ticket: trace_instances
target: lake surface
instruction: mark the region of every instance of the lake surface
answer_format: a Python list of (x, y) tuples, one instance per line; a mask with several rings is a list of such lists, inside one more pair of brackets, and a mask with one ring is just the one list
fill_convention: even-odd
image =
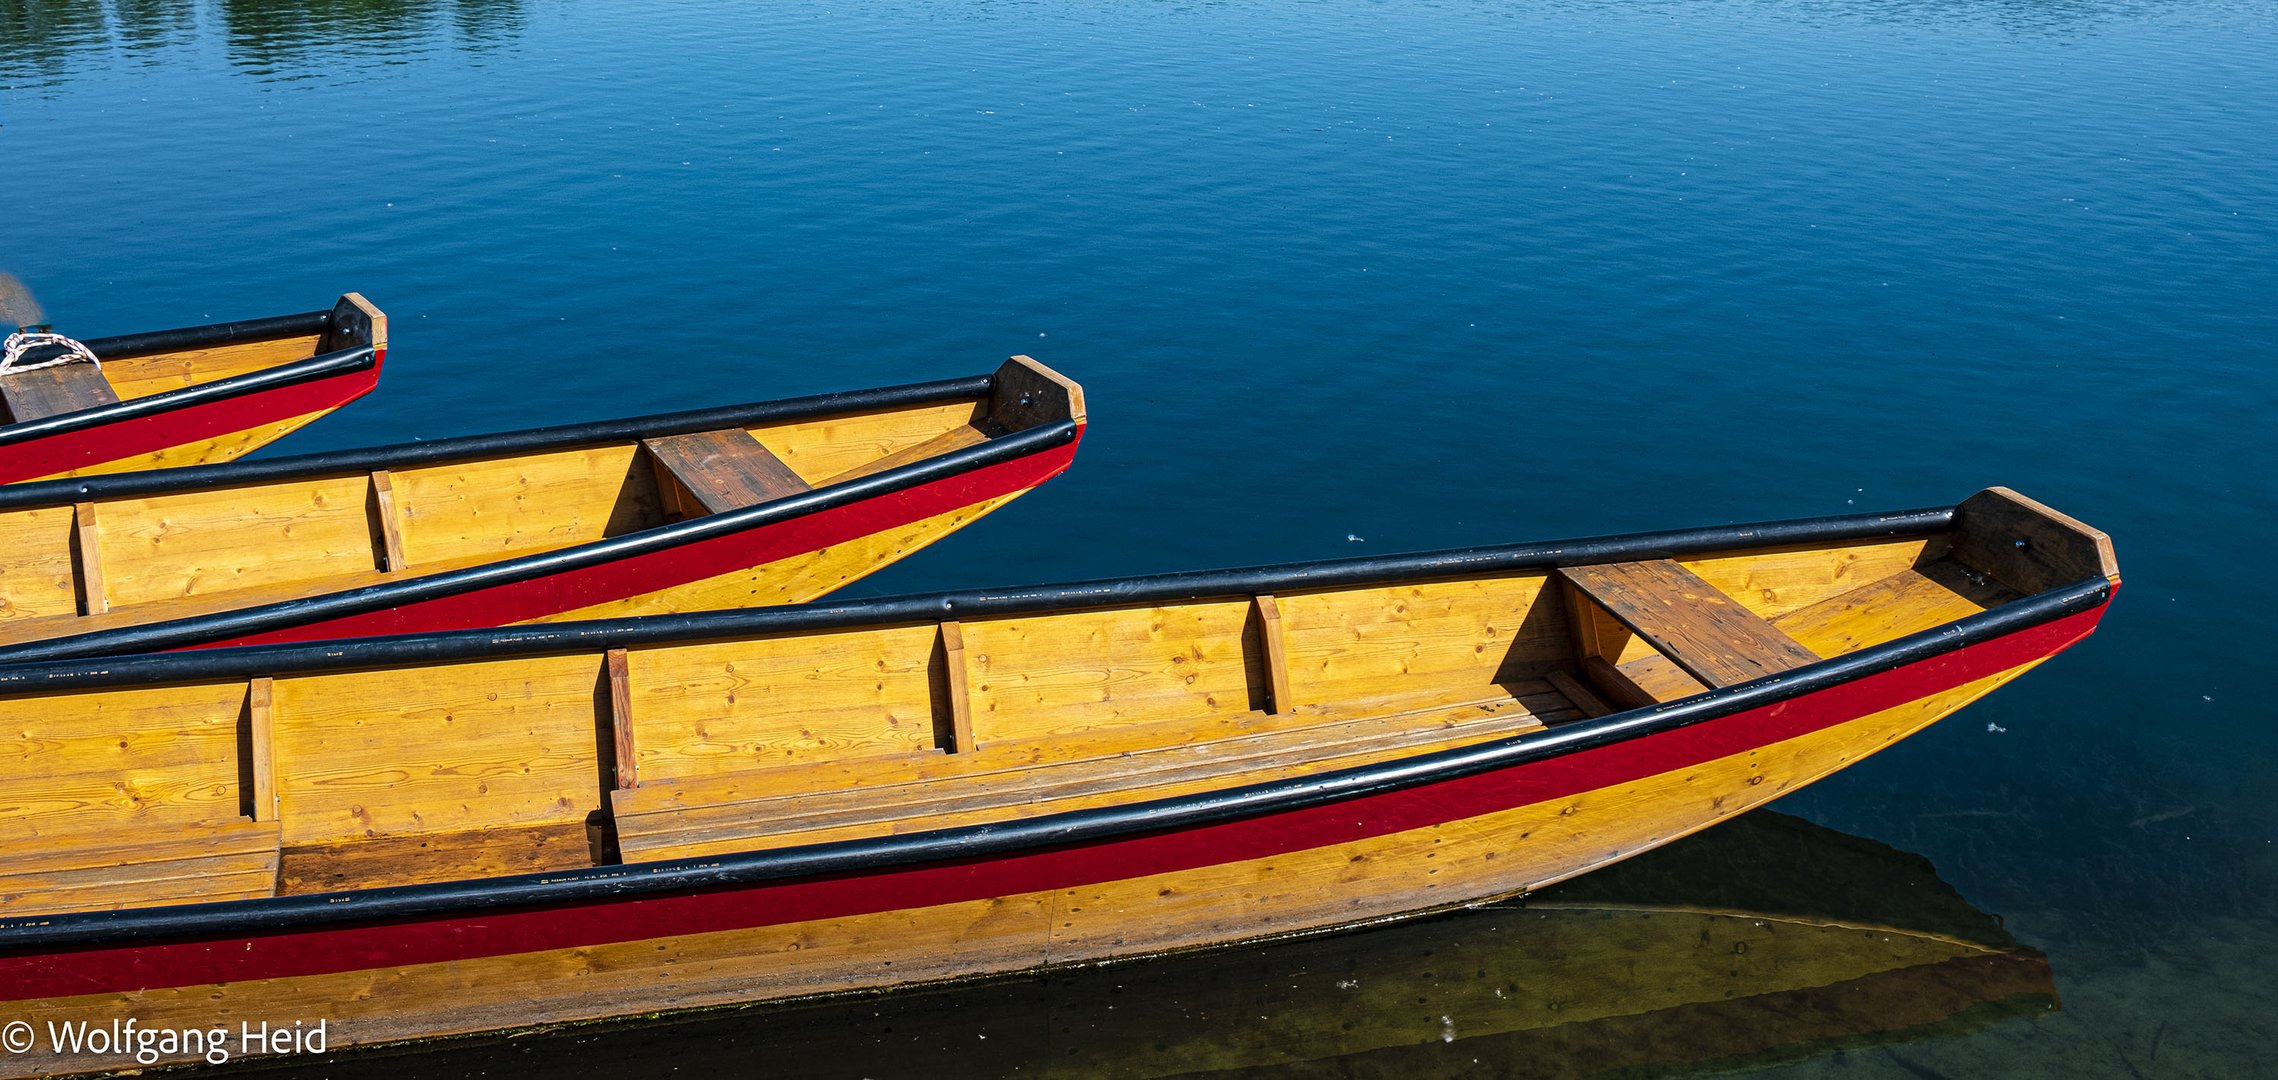
[[(2097, 637), (1927, 733), (1780, 804), (1789, 815), (1926, 860), (1957, 897), (2046, 961), (2060, 1009), (1952, 1009), (1953, 1021), (1792, 1041), (1784, 1051), (1654, 1066), (1816, 1077), (2255, 1075), (2278, 1047), (2278, 710), (2262, 692), (2278, 589), (2247, 557), (2278, 513), (2278, 3), (2217, 0), (1578, 0), (1524, 4), (1260, 0), (1118, 5), (928, 1), (827, 4), (0, 0), (0, 267), (25, 279), (60, 330), (91, 336), (319, 308), (355, 288), (394, 316), (384, 389), (271, 451), (323, 450), (977, 373), (1027, 352), (1085, 382), (1094, 424), (1074, 470), (973, 528), (854, 588), (857, 594), (1092, 577), (1952, 503), (1994, 483), (2015, 487), (2112, 533), (2129, 582)], [(958, 1076), (1026, 1070), (1069, 1042), (1138, 1048), (1083, 1067), (1104, 1074), (1249, 1068), (1259, 1075), (1513, 1074), (1513, 1062), (1597, 1062), (1586, 1043), (1527, 1042), (1504, 1058), (1424, 1029), (1393, 1059), (1301, 1040), (1303, 1018), (1231, 1019), (1239, 991), (1339, 962), (1423, 972), (1420, 995), (1472, 993), (1412, 958), (1519, 938), (1525, 908), (1180, 962), (870, 1004), (873, 1013), (995, 1016), (972, 1035), (1021, 1028), (1022, 1001), (1098, 1003), (1009, 1055), (909, 1018), (910, 1052), (856, 1015), (756, 1009), (671, 1028), (667, 1058), (637, 1052), (669, 1036), (638, 1026), (389, 1060), (376, 1076), (516, 1073), (533, 1053), (707, 1072), (799, 1038), (861, 1041), (842, 1058), (771, 1056), (787, 1073)], [(1318, 1059), (1207, 1056), (1248, 1044), (1323, 1046)], [(1148, 988), (1151, 1009), (1109, 1009), (1119, 980)], [(1693, 870), (1675, 905), (1729, 874)], [(1521, 957), (1513, 984), (1553, 975)]]

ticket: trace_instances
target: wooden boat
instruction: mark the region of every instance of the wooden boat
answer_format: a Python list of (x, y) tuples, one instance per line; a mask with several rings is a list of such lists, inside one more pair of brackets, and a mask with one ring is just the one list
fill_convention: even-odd
[(642, 1074), (669, 1059), (684, 1072), (721, 1071), (764, 1060), (770, 1078), (901, 1076), (917, 1061), (939, 1077), (1453, 1076), (1556, 1080), (1756, 1067), (1870, 1047), (1948, 1038), (2050, 1013), (2060, 1006), (2049, 961), (1957, 894), (1924, 858), (1766, 809), (1519, 901), (1335, 935), (895, 994), (683, 1015), (327, 1055), (328, 1080), (422, 1076)]
[[(1351, 926), (1521, 894), (1656, 847), (1826, 776), (1959, 708), (2091, 633), (2119, 580), (2104, 534), (2004, 489), (1949, 508), (1120, 581), (589, 623), (20, 665), (0, 669), (0, 730), (22, 733), (0, 778), (0, 1015), (171, 1030), (228, 1018), (323, 1021), (332, 1047), (1021, 971)], [(0, 1066), (34, 1074), (107, 1065), (42, 1043)]]
[[(387, 346), (387, 318), (360, 295), (351, 292), (326, 311), (88, 340), (83, 343), (101, 363), (74, 362), (10, 371), (0, 378), (0, 403), (7, 411), (0, 429), (0, 483), (226, 462), (269, 444), (369, 392), (376, 385)], [(21, 364), (41, 364), (63, 355), (60, 346), (39, 346), (24, 353)]]
[(394, 634), (539, 621), (804, 602), (873, 571), (962, 527), (1066, 468), (1085, 422), (1080, 387), (1023, 356), (991, 375), (625, 420), (198, 468), (19, 485), (0, 490), (0, 662), (373, 634)]

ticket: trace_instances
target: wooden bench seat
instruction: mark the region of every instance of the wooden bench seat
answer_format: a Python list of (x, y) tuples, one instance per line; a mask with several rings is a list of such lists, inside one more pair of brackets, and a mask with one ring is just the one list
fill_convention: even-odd
[(154, 827), (136, 836), (42, 839), (35, 849), (10, 851), (0, 871), (0, 912), (12, 915), (104, 910), (255, 898), (276, 894), (281, 836), (277, 823), (235, 819), (216, 823)]
[[(1678, 563), (1667, 559), (1563, 568), (1576, 635), (1579, 665), (1584, 676), (1617, 706), (1631, 708), (1688, 697), (1708, 689), (1739, 684), (1820, 660), (1821, 656)], [(1598, 628), (1600, 615), (1609, 617), (1651, 648), (1650, 653), (1622, 658), (1623, 649), (1608, 646)]]
[(642, 444), (650, 456), (668, 513), (683, 518), (738, 509), (812, 490), (811, 486), (743, 428), (728, 429), (647, 439)]
[(85, 410), (119, 402), (120, 398), (108, 380), (96, 365), (88, 363), (71, 363), (36, 370), (14, 371), (0, 378), (0, 398), (4, 400), (12, 422), (21, 422)]
[[(1166, 737), (1136, 749), (1065, 747), (1059, 760), (1042, 761), (1042, 747), (994, 746), (952, 757), (930, 756), (923, 766), (882, 762), (781, 766), (695, 779), (653, 781), (612, 795), (619, 850), (627, 861), (710, 855), (946, 827), (1150, 799), (1315, 773), (1523, 733), (1582, 716), (1570, 700), (1546, 683), (1530, 682), (1466, 702), (1441, 701), (1421, 708), (1304, 710), (1279, 718), (1256, 714), (1261, 730), (1193, 743)], [(1123, 736), (1113, 745), (1131, 747), (1135, 740)]]

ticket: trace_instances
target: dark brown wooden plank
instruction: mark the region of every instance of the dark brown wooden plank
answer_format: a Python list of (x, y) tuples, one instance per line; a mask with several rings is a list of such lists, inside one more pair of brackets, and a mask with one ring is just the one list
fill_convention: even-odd
[(1816, 654), (1677, 563), (1666, 560), (1563, 568), (1560, 573), (1578, 590), (1692, 676), (1712, 687), (1735, 685), (1819, 660)]
[(1952, 557), (2018, 593), (2029, 595), (2096, 577), (2118, 579), (2116, 557), (2108, 535), (2005, 487), (1984, 490), (1957, 507)]
[(19, 422), (65, 414), (114, 403), (120, 400), (109, 382), (94, 364), (72, 363), (37, 370), (17, 371), (0, 378), (0, 393), (13, 420)]
[(629, 790), (638, 786), (637, 751), (632, 714), (628, 656), (625, 649), (609, 649), (605, 655), (605, 665), (608, 682), (613, 738), (614, 766), (614, 790)]
[(1578, 679), (1562, 671), (1553, 670), (1545, 675), (1545, 680), (1571, 701), (1575, 707), (1588, 717), (1596, 717), (1610, 714), (1615, 710), (1601, 697)]
[(813, 490), (805, 481), (743, 429), (735, 428), (647, 439), (643, 443), (660, 471), (659, 479), (677, 482), (706, 512), (721, 513)]
[(586, 823), (577, 822), (453, 832), (388, 836), (320, 846), (297, 846), (284, 849), (279, 872), (279, 895), (290, 895), (487, 877), (589, 866), (594, 864)]
[(1083, 392), (1078, 384), (1027, 356), (1013, 356), (995, 372), (990, 402), (990, 419), (1007, 431), (1016, 431), (1063, 420), (1071, 420), (1081, 425), (1086, 420)]

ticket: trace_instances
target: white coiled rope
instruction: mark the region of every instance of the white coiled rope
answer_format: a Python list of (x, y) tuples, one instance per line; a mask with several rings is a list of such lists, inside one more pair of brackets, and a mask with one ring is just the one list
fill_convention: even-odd
[[(19, 371), (28, 371), (80, 362), (92, 363), (100, 370), (100, 359), (83, 343), (66, 336), (49, 332), (19, 329), (8, 336), (0, 347), (0, 377)], [(25, 352), (41, 346), (60, 346), (66, 350), (62, 355), (45, 361), (27, 364), (19, 363)]]

